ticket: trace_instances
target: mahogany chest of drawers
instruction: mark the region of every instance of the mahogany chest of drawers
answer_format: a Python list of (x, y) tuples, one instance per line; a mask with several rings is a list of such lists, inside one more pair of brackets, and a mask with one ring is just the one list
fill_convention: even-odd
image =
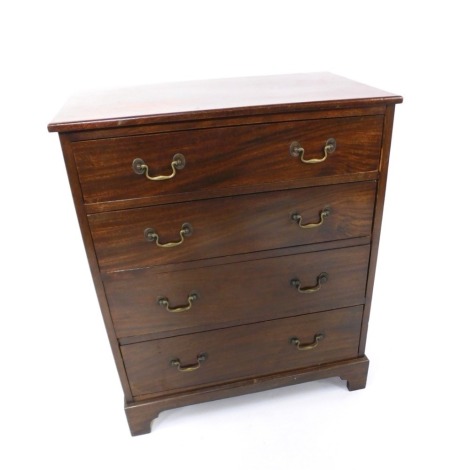
[(50, 131), (58, 131), (90, 267), (124, 393), (127, 418), (133, 435), (150, 432), (150, 422), (165, 409), (333, 376), (346, 380), (349, 390), (364, 388), (368, 369), (365, 345), (379, 240), (395, 104), (402, 98), (329, 73), (219, 80), (151, 86), (74, 98), (48, 127)]

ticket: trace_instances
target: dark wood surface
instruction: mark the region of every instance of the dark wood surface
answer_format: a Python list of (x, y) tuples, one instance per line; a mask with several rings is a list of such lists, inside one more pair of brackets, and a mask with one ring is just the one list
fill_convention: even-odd
[(242, 186), (230, 186), (211, 188), (208, 192), (199, 190), (190, 192), (184, 192), (176, 194), (152, 195), (135, 199), (124, 199), (99, 203), (85, 204), (84, 209), (87, 214), (99, 213), (127, 209), (148, 207), (159, 205), (217, 198), (251, 194), (263, 192), (282, 191), (311, 187), (324, 186), (335, 184), (344, 184), (349, 182), (368, 181), (374, 181), (378, 179), (379, 173), (378, 169), (359, 173), (343, 173), (338, 175), (328, 176), (321, 176), (311, 177), (307, 179), (298, 179), (290, 181), (280, 181), (268, 183), (260, 183)]
[(347, 382), (348, 390), (352, 391), (365, 388), (369, 364), (368, 357), (362, 356), (354, 359), (339, 361), (296, 370), (277, 373), (209, 386), (183, 392), (167, 394), (160, 397), (125, 404), (125, 410), (129, 426), (133, 436), (144, 434), (151, 432), (151, 423), (162, 411), (173, 408), (227, 398), (250, 393), (255, 393), (279, 387), (287, 386), (332, 377), (339, 377)]
[[(116, 332), (118, 337), (134, 336), (156, 332), (165, 332), (168, 336), (195, 327), (210, 329), (223, 326), (302, 314), (364, 303), (369, 251), (370, 245), (274, 258), (166, 273), (158, 272), (153, 274), (150, 269), (115, 272), (106, 276), (105, 287)], [(182, 313), (171, 313), (157, 303), (160, 298), (168, 298), (172, 307), (187, 305), (187, 296), (194, 292), (199, 296), (189, 311)], [(322, 285), (319, 291), (307, 294), (300, 293), (289, 283), (293, 279), (298, 278), (304, 287), (316, 285), (319, 273), (328, 273), (328, 281)]]
[(214, 118), (198, 120), (172, 120), (162, 121), (150, 124), (130, 126), (108, 127), (89, 130), (71, 131), (66, 133), (71, 142), (132, 136), (175, 131), (187, 131), (225, 127), (275, 123), (280, 122), (292, 122), (336, 118), (381, 115), (385, 115), (386, 104), (382, 102), (367, 106), (343, 108), (322, 108), (309, 111), (283, 112), (275, 112), (271, 114), (254, 114), (232, 117)]
[[(328, 74), (315, 74), (155, 86), (81, 98), (69, 104), (48, 129), (59, 132), (71, 188), (98, 298), (125, 396), (125, 409), (133, 436), (150, 431), (150, 421), (164, 409), (336, 375), (347, 381), (349, 391), (365, 387), (369, 360), (364, 355), (380, 233), (395, 103), (401, 103), (401, 97)], [(132, 172), (133, 158), (144, 158), (152, 175), (169, 173), (171, 158), (179, 151), (186, 156), (186, 167), (169, 180), (156, 183)], [(195, 231), (182, 245), (168, 249), (159, 248), (143, 239), (144, 228), (152, 227), (161, 234), (161, 242), (175, 241), (184, 222), (190, 222)], [(305, 158), (320, 157), (327, 138), (337, 138), (337, 150), (322, 163), (306, 165), (290, 155), (289, 144), (296, 139), (305, 149)], [(315, 221), (323, 207), (330, 206), (331, 214), (318, 229), (302, 230), (290, 219), (293, 211), (301, 212), (304, 222)], [(289, 282), (298, 277), (304, 287), (313, 286), (321, 272), (328, 272), (328, 281), (316, 292), (302, 295)], [(310, 351), (298, 351), (288, 340), (295, 335), (310, 344), (319, 332), (325, 335), (321, 343)], [(188, 312), (168, 313), (158, 300), (165, 296), (172, 307), (184, 306), (190, 293), (199, 295)], [(197, 371), (181, 372), (169, 363), (177, 357), (183, 365), (192, 365), (201, 352), (208, 356)]]
[(371, 306), (378, 252), (381, 232), (383, 211), (385, 196), (388, 173), (389, 160), (395, 108), (394, 104), (393, 106), (388, 106), (384, 124), (383, 144), (381, 153), (380, 166), (380, 176), (378, 184), (373, 223), (372, 247), (371, 251), (366, 293), (366, 302), (364, 310), (359, 352), (361, 355), (365, 354), (365, 350)]
[(48, 127), (49, 131), (67, 132), (71, 131), (133, 125), (143, 125), (163, 121), (180, 121), (190, 119), (204, 119), (281, 112), (293, 112), (334, 107), (356, 107), (373, 106), (380, 103), (400, 103), (402, 97), (326, 72), (320, 73), (222, 79), (151, 85), (111, 91), (88, 92), (72, 97)]
[[(343, 174), (354, 175), (378, 170), (383, 120), (383, 115), (349, 118), (280, 123), (251, 126), (239, 126), (183, 132), (175, 132), (80, 142), (74, 143), (73, 147), (85, 203), (96, 203), (117, 200), (135, 199), (153, 196), (173, 195), (174, 202), (178, 194), (198, 192), (208, 197), (209, 191), (234, 187), (246, 187), (283, 181), (306, 180)], [(133, 172), (132, 165), (134, 158), (142, 158), (149, 167), (151, 176), (171, 174), (172, 157), (178, 153), (184, 154), (186, 166), (171, 179), (162, 181), (152, 181)], [(290, 144), (295, 141), (299, 142), (305, 150), (305, 158), (321, 158), (328, 138), (335, 138), (337, 142), (336, 150), (324, 162), (315, 164), (303, 164), (299, 158), (290, 156)]]
[[(253, 195), (214, 199), (122, 211), (112, 211), (88, 216), (100, 268), (105, 271), (128, 269), (159, 265), (224, 256), (359, 237), (370, 236), (371, 232), (376, 183), (372, 181), (286, 191), (279, 191)], [(194, 232), (181, 245), (168, 248), (159, 247), (154, 241), (147, 241), (144, 236), (145, 229), (152, 228), (160, 235), (160, 244), (180, 240), (179, 232), (184, 223), (190, 223)], [(320, 213), (326, 208), (331, 212), (319, 227), (303, 229), (291, 217), (295, 212), (300, 214), (304, 224), (320, 222)]]
[[(82, 237), (89, 265), (104, 323), (112, 352), (126, 401), (131, 401), (132, 397), (119, 345), (113, 325), (105, 292), (99, 269), (91, 233), (82, 201), (82, 195), (75, 163), (71, 149), (70, 143), (66, 136), (62, 134), (60, 140), (71, 190)], [(78, 296), (80, 287), (78, 285), (76, 289)]]
[[(122, 352), (134, 397), (158, 393), (165, 393), (197, 386), (206, 385), (308, 367), (314, 365), (357, 357), (362, 311), (360, 306), (350, 308), (259, 323), (194, 334), (122, 346)], [(172, 359), (179, 359), (183, 365), (192, 365), (200, 353), (205, 353), (207, 358), (198, 369), (191, 372), (181, 372), (169, 364)], [(313, 343), (317, 334), (325, 335), (314, 349), (300, 351), (289, 341), (296, 336), (304, 344)]]

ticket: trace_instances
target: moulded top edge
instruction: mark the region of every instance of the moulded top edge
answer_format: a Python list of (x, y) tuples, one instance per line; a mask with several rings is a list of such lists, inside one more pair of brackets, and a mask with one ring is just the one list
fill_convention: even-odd
[(98, 91), (75, 96), (71, 98), (48, 127), (49, 131), (68, 132), (75, 131), (149, 124), (165, 121), (208, 119), (256, 114), (264, 114), (357, 106), (370, 106), (387, 103), (402, 103), (402, 97), (329, 73), (283, 75), (209, 80), (150, 85), (110, 91)]

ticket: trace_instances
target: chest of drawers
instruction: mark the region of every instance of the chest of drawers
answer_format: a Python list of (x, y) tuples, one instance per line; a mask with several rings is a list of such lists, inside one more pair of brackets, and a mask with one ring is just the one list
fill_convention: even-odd
[(364, 388), (368, 369), (365, 345), (381, 224), (395, 104), (402, 98), (328, 73), (219, 80), (151, 86), (78, 97), (70, 101), (48, 128), (59, 135), (81, 230), (99, 302), (125, 396), (125, 408), (132, 435), (150, 432), (151, 421), (165, 409), (334, 376), (347, 380), (349, 390)]

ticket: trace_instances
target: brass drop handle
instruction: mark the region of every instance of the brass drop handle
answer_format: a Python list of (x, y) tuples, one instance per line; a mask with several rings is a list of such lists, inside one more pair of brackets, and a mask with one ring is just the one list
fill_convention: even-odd
[(329, 154), (333, 153), (336, 149), (336, 139), (330, 137), (326, 142), (323, 151), (324, 154), (322, 158), (313, 158), (306, 160), (304, 157), (305, 150), (299, 143), (295, 141), (290, 144), (290, 155), (293, 157), (300, 157), (301, 162), (308, 164), (312, 164), (324, 162), (327, 158)]
[(173, 178), (176, 174), (176, 170), (180, 170), (184, 168), (186, 163), (184, 155), (180, 153), (178, 153), (173, 156), (171, 165), (172, 173), (168, 175), (150, 176), (149, 173), (149, 168), (142, 158), (138, 158), (134, 159), (132, 165), (133, 170), (136, 174), (140, 175), (145, 174), (146, 178), (153, 181), (158, 181), (165, 180)]
[(294, 213), (291, 215), (291, 219), (297, 222), (297, 223), (300, 228), (307, 229), (314, 228), (318, 227), (322, 225), (324, 221), (324, 219), (330, 215), (330, 210), (329, 208), (325, 208), (320, 211), (320, 221), (316, 223), (314, 223), (302, 224), (302, 216), (298, 213)]
[(177, 370), (181, 372), (191, 372), (196, 370), (200, 368), (202, 362), (203, 362), (207, 359), (207, 355), (206, 353), (202, 353), (197, 356), (197, 363), (184, 366), (181, 363), (180, 359), (177, 358), (170, 361), (170, 366), (175, 367), (177, 367)]
[(293, 337), (289, 340), (292, 345), (296, 346), (297, 350), (304, 351), (313, 349), (317, 347), (320, 341), (324, 340), (324, 334), (319, 333), (321, 334), (317, 334), (314, 336), (314, 340), (312, 343), (302, 344), (300, 340), (296, 337)]
[(163, 297), (158, 300), (158, 304), (163, 307), (169, 312), (174, 313), (179, 313), (184, 312), (190, 310), (193, 304), (193, 302), (199, 298), (197, 294), (196, 293), (192, 293), (187, 297), (188, 304), (186, 305), (181, 306), (177, 307), (170, 307), (169, 299), (165, 297)]
[(327, 282), (329, 277), (327, 273), (325, 272), (321, 272), (317, 277), (317, 281), (316, 285), (309, 287), (301, 287), (301, 283), (298, 278), (297, 280), (296, 278), (291, 280), (290, 284), (298, 290), (298, 292), (305, 294), (312, 293), (319, 291), (321, 288), (322, 284)]
[(155, 240), (157, 246), (163, 248), (167, 248), (174, 247), (180, 245), (184, 242), (185, 238), (190, 236), (193, 232), (192, 226), (188, 223), (184, 223), (181, 228), (179, 232), (180, 240), (173, 242), (164, 243), (160, 243), (159, 238), (159, 234), (152, 228), (146, 228), (144, 231), (144, 238), (149, 242), (154, 242)]

